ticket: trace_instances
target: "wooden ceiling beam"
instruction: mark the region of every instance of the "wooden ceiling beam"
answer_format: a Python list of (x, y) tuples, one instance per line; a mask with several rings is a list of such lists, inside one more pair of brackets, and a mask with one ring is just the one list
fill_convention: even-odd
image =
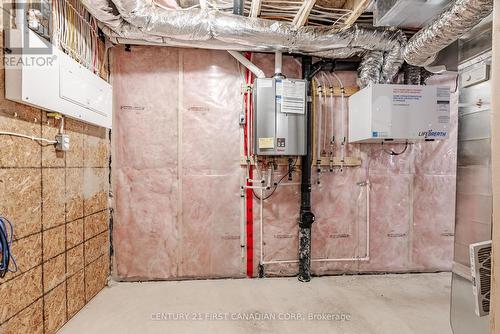
[(344, 22), (346, 26), (350, 26), (354, 24), (361, 14), (365, 11), (368, 6), (370, 2), (370, 0), (347, 0), (344, 5), (343, 7), (344, 9), (348, 9), (352, 11), (351, 13)]
[(292, 23), (297, 28), (302, 26), (306, 23), (310, 13), (316, 2), (316, 0), (304, 0), (304, 1), (301, 7), (295, 16)]
[(260, 14), (262, 2), (262, 0), (252, 0), (251, 4), (250, 13), (249, 17), (258, 17)]

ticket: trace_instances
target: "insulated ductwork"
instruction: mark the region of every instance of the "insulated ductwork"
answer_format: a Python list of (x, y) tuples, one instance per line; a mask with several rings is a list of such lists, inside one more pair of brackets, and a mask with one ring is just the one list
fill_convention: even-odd
[(402, 52), (406, 44), (406, 38), (400, 30), (389, 29), (365, 28), (354, 26), (344, 29), (308, 26), (297, 28), (290, 23), (238, 16), (216, 10), (194, 8), (182, 10), (167, 10), (144, 0), (113, 0), (113, 4), (106, 0), (82, 0), (89, 12), (108, 27), (105, 32), (117, 42), (132, 44), (134, 41), (173, 46), (244, 51), (269, 52), (282, 51), (298, 54), (335, 58), (343, 58), (355, 55), (363, 56), (368, 52), (376, 50), (382, 62), (380, 81), (389, 83), (398, 71), (403, 61)]
[(493, 11), (493, 0), (457, 0), (450, 8), (441, 14), (438, 18), (425, 28), (421, 30), (417, 33), (409, 40), (404, 52), (404, 58), (407, 63), (418, 66), (425, 66), (430, 64), (435, 58), (437, 53), (475, 26)]
[(380, 82), (383, 63), (383, 53), (380, 51), (371, 51), (366, 54), (360, 64), (358, 70), (358, 81), (357, 79), (358, 86), (362, 88), (366, 86), (371, 83), (376, 83)]

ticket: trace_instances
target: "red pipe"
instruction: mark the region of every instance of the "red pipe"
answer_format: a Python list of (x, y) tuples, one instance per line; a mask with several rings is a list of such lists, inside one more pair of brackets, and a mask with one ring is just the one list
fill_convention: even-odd
[[(246, 251), (247, 277), (253, 277), (254, 259), (253, 250), (254, 252), (253, 241), (253, 196), (252, 189), (246, 189), (246, 247), (247, 247)], [(251, 125), (253, 104), (252, 101), (252, 94), (247, 89), (244, 96), (245, 102), (245, 118), (247, 123)], [(249, 157), (251, 148), (247, 145), (248, 141), (247, 140), (251, 133), (248, 133), (246, 125), (244, 128), (244, 148), (245, 156)], [(250, 71), (246, 69), (245, 79), (247, 86), (253, 83), (253, 77)], [(248, 165), (249, 170), (248, 173), (250, 179), (253, 179), (253, 165)], [(251, 59), (251, 53), (249, 52), (244, 54), (247, 59)], [(247, 182), (247, 186), (251, 186), (250, 182)], [(247, 97), (249, 98), (247, 102)]]

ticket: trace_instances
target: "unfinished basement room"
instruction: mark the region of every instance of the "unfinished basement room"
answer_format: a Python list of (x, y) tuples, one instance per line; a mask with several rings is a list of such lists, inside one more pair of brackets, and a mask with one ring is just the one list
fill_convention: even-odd
[(0, 77), (0, 334), (197, 334), (317, 334), (500, 334), (500, 197), (500, 0), (3, 0), (1, 16), (2, 65)]

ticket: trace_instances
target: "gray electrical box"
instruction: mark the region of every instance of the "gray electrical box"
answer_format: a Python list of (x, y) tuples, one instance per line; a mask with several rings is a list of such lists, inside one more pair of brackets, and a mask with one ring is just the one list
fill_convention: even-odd
[(259, 78), (255, 80), (253, 92), (254, 100), (254, 151), (256, 155), (261, 155), (280, 156), (285, 155), (290, 156), (306, 154), (306, 141), (307, 135), (306, 112), (306, 104), (307, 81), (296, 79)]

